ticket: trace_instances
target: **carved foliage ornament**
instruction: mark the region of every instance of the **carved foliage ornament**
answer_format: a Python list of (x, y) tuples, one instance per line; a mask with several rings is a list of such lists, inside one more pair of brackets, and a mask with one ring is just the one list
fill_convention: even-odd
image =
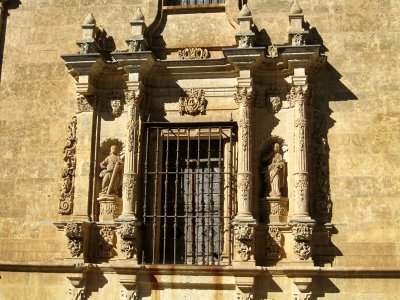
[(121, 299), (126, 300), (138, 300), (138, 292), (135, 290), (131, 290), (121, 289)]
[(300, 260), (307, 260), (311, 255), (311, 246), (309, 242), (307, 241), (295, 241), (294, 248), (294, 250), (295, 254), (299, 256)]
[(252, 250), (252, 242), (253, 234), (254, 230), (252, 225), (247, 223), (239, 222), (235, 224), (234, 223), (234, 228), (235, 246), (238, 253), (242, 261), (247, 261), (251, 258)]
[(266, 243), (267, 257), (267, 259), (276, 260), (280, 258), (280, 254), (282, 243), (282, 235), (278, 227), (274, 226), (270, 226), (268, 231)]
[(137, 177), (133, 174), (124, 174), (123, 181), (123, 194), (126, 199), (131, 203), (134, 197), (134, 191), (138, 190), (137, 189), (136, 187), (137, 181)]
[(203, 90), (202, 89), (198, 90), (190, 89), (192, 90), (188, 91), (187, 96), (179, 98), (179, 111), (180, 115), (182, 115), (186, 114), (193, 115), (204, 114), (206, 109), (206, 105), (207, 103), (205, 99), (205, 94)]
[(113, 250), (115, 242), (115, 236), (114, 229), (110, 226), (105, 226), (100, 229), (99, 255), (99, 257), (104, 258), (111, 258), (113, 255)]
[(253, 93), (246, 88), (241, 88), (237, 87), (234, 94), (234, 98), (235, 102), (239, 104), (240, 119), (239, 120), (239, 127), (241, 130), (242, 146), (244, 151), (246, 151), (250, 142), (250, 136), (249, 132), (250, 128), (251, 106), (252, 101), (253, 97)]
[(300, 223), (296, 223), (292, 230), (292, 231), (295, 241), (294, 248), (294, 252), (298, 255), (300, 260), (306, 260), (311, 257), (311, 253), (312, 249), (311, 245), (312, 233), (313, 229), (311, 225)]
[(125, 97), (125, 101), (128, 106), (128, 121), (127, 125), (128, 135), (128, 143), (127, 147), (129, 152), (133, 151), (135, 145), (133, 144), (134, 138), (138, 135), (139, 123), (139, 112), (144, 109), (141, 107), (144, 102), (144, 93), (140, 89), (136, 91), (130, 90), (124, 91)]
[(75, 174), (76, 164), (76, 147), (77, 139), (76, 135), (77, 125), (77, 119), (75, 115), (68, 126), (68, 136), (64, 148), (64, 157), (65, 165), (62, 171), (63, 184), (61, 189), (61, 193), (59, 207), (59, 213), (64, 215), (67, 214), (71, 214), (73, 209), (74, 189)]
[(83, 247), (82, 236), (82, 229), (80, 224), (76, 222), (70, 222), (72, 223), (67, 223), (65, 227), (65, 234), (68, 238), (68, 242), (67, 247), (73, 257), (78, 257), (82, 251)]
[(280, 112), (279, 111), (282, 107), (282, 102), (280, 97), (279, 96), (275, 96), (273, 97), (269, 97), (269, 110), (274, 113)]
[(273, 58), (278, 57), (278, 50), (276, 45), (272, 45), (268, 46), (268, 51), (269, 57)]
[(288, 95), (286, 96), (287, 100), (291, 103), (291, 106), (293, 102), (300, 101), (304, 102), (308, 100), (309, 94), (309, 92), (308, 85), (304, 85), (302, 86), (293, 86), (290, 91)]
[(77, 104), (78, 112), (88, 112), (93, 111), (93, 107), (95, 104), (95, 99), (93, 96), (92, 103), (93, 104), (89, 103), (89, 102), (87, 97), (83, 95), (79, 94), (77, 96)]
[(195, 59), (205, 59), (209, 57), (209, 52), (207, 49), (199, 48), (184, 48), (186, 49), (179, 50), (178, 53), (179, 58), (182, 59), (190, 60)]
[(252, 38), (249, 36), (243, 35), (242, 37), (241, 35), (238, 41), (238, 48), (248, 48), (252, 47)]
[(137, 252), (137, 245), (136, 241), (137, 231), (138, 230), (137, 226), (138, 225), (133, 222), (124, 222), (120, 227), (118, 231), (121, 238), (121, 250), (127, 259), (136, 258)]
[(83, 288), (77, 288), (73, 287), (75, 288), (67, 288), (67, 295), (68, 299), (73, 300), (82, 300), (86, 299), (86, 292), (85, 287)]

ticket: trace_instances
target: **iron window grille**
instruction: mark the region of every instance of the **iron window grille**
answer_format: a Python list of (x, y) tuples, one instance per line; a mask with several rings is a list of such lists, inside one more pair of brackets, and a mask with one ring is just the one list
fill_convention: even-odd
[(181, 6), (200, 5), (219, 4), (224, 4), (224, 0), (164, 0), (164, 6)]
[(232, 181), (234, 165), (234, 141), (237, 123), (231, 122), (226, 123), (177, 123), (145, 123), (145, 136), (144, 195), (142, 210), (144, 229), (144, 244), (143, 259), (144, 263), (161, 264), (222, 265), (231, 265), (231, 256), (232, 240), (230, 226), (232, 215)]

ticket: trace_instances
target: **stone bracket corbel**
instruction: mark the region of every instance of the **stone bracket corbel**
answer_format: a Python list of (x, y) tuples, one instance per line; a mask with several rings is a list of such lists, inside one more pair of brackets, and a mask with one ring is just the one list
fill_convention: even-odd
[(79, 264), (86, 262), (89, 256), (89, 252), (90, 230), (91, 224), (87, 222), (77, 221), (73, 221), (69, 222), (54, 222), (54, 225), (57, 227), (58, 231), (63, 231), (67, 239), (67, 248), (71, 256), (65, 259), (70, 259), (74, 260)]
[(97, 75), (100, 74), (105, 67), (106, 63), (100, 53), (92, 53), (88, 54), (60, 55), (64, 61), (70, 73), (76, 80), (77, 93), (87, 96), (95, 94), (96, 86), (95, 88), (94, 82)]
[(262, 63), (265, 58), (265, 54), (266, 48), (264, 47), (253, 47), (251, 48), (226, 48), (222, 49), (224, 56), (239, 74), (239, 77), (248, 77), (241, 74), (243, 72), (248, 72), (254, 69), (258, 65)]
[(236, 299), (241, 300), (249, 300), (253, 299), (254, 295), (254, 285), (255, 277), (253, 276), (236, 276), (235, 279), (236, 290), (235, 288), (236, 295)]
[(138, 82), (144, 82), (144, 79), (148, 73), (149, 73), (156, 61), (155, 57), (151, 51), (141, 51), (139, 52), (115, 52), (111, 53), (112, 56), (121, 68), (128, 74), (127, 85), (127, 90), (136, 90)]
[(88, 295), (87, 294), (86, 288), (87, 284), (87, 278), (88, 270), (91, 266), (90, 264), (86, 264), (83, 263), (79, 264), (75, 264), (76, 273), (70, 273), (66, 275), (67, 278), (72, 286), (73, 287), (67, 287), (66, 291), (67, 297), (67, 299), (74, 300), (82, 300), (86, 299)]
[(119, 281), (123, 287), (121, 290), (121, 300), (137, 300), (139, 297), (139, 286), (137, 282), (138, 275), (136, 274), (122, 274), (124, 275), (120, 275), (120, 277)]

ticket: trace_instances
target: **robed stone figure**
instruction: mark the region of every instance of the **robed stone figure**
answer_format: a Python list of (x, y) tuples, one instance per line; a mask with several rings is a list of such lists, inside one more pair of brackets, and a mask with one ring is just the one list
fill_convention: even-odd
[(120, 156), (119, 157), (118, 149), (116, 145), (112, 145), (110, 148), (110, 153), (105, 159), (105, 160), (100, 163), (100, 167), (103, 169), (99, 175), (102, 179), (102, 189), (100, 193), (99, 197), (106, 196), (118, 196), (120, 188), (122, 187), (123, 171), (123, 162)]
[(264, 171), (265, 175), (265, 179), (270, 188), (269, 197), (281, 197), (281, 189), (285, 186), (285, 182), (286, 166), (282, 156), (280, 153), (280, 145), (277, 143), (274, 144), (273, 152), (269, 155), (267, 159), (270, 160), (267, 166)]

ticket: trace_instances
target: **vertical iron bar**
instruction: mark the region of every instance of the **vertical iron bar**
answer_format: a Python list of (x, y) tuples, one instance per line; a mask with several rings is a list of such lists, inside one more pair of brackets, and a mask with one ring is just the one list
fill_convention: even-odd
[[(147, 211), (146, 212), (148, 198), (147, 200), (148, 189), (147, 184), (148, 186), (148, 164), (149, 138), (149, 128), (146, 128), (146, 143), (144, 169), (145, 174), (144, 179), (144, 191), (143, 212), (143, 226), (145, 230), (146, 234), (143, 236), (147, 236), (147, 219), (146, 215)], [(145, 254), (143, 250), (142, 252), (142, 260), (144, 263), (145, 259)], [(144, 245), (142, 247), (144, 250)]]
[(174, 210), (174, 239), (173, 237), (174, 243), (174, 248), (173, 246), (174, 252), (173, 254), (174, 258), (174, 262), (172, 263), (176, 264), (176, 243), (177, 223), (177, 212), (178, 192), (178, 186), (179, 166), (179, 153), (180, 133), (180, 128), (177, 128), (178, 133), (177, 138), (176, 156), (176, 160), (175, 179), (175, 191)]
[(229, 138), (229, 148), (228, 175), (228, 264), (231, 265), (232, 259), (232, 255), (231, 251), (232, 245), (231, 221), (232, 215), (232, 171), (233, 173), (232, 167), (232, 163), (233, 159), (232, 154), (232, 146), (233, 148), (232, 141), (232, 127), (230, 127)]
[[(208, 147), (207, 151), (208, 157), (207, 157), (208, 179), (208, 192), (207, 223), (207, 263), (209, 266), (210, 262), (210, 243), (212, 243), (212, 239), (210, 240), (211, 229), (211, 225), (212, 199), (213, 195), (212, 192), (212, 188), (211, 167), (211, 127), (209, 127), (208, 134)], [(211, 253), (212, 251), (212, 246), (211, 248)]]
[(152, 261), (153, 265), (155, 262), (156, 242), (156, 228), (157, 204), (157, 200), (158, 192), (157, 194), (158, 186), (158, 165), (159, 153), (160, 131), (159, 133), (160, 128), (158, 126), (157, 128), (157, 136), (156, 149), (155, 170), (155, 180), (154, 189), (155, 187), (154, 193), (153, 214), (153, 233), (152, 240), (153, 246)]
[(190, 174), (190, 161), (189, 163), (190, 155), (190, 128), (187, 128), (187, 147), (186, 168), (186, 178), (184, 178), (186, 181), (185, 198), (186, 196), (185, 203), (185, 237), (184, 235), (185, 243), (185, 259), (184, 263), (187, 264), (188, 257), (187, 256), (190, 243), (191, 242), (189, 238), (191, 236), (188, 231), (189, 231), (189, 219), (188, 212), (190, 205), (189, 203), (191, 194), (189, 190), (190, 186), (190, 180), (189, 182)]
[(163, 234), (163, 264), (165, 264), (166, 247), (166, 243), (167, 223), (167, 212), (168, 192), (168, 178), (169, 172), (168, 174), (169, 154), (169, 134), (170, 130), (168, 127), (167, 132), (167, 136), (165, 157), (165, 168), (164, 195), (164, 213)]
[(198, 128), (198, 134), (197, 141), (198, 139), (197, 146), (197, 152), (196, 173), (196, 196), (197, 200), (196, 206), (197, 204), (196, 215), (196, 247), (197, 265), (199, 262), (199, 255), (201, 250), (199, 246), (199, 241), (202, 242), (200, 238), (200, 231), (199, 233), (200, 227), (201, 218), (200, 207), (200, 200), (201, 202), (200, 195), (200, 176), (199, 172), (200, 162), (200, 128)]
[(219, 190), (218, 199), (219, 203), (218, 204), (219, 206), (217, 212), (219, 214), (218, 235), (218, 265), (220, 265), (221, 261), (221, 239), (223, 234), (222, 229), (223, 216), (222, 213), (221, 209), (221, 205), (223, 205), (223, 193), (224, 192), (223, 185), (224, 176), (221, 162), (222, 154), (222, 130), (220, 126), (219, 129), (219, 155), (218, 159), (219, 179)]

